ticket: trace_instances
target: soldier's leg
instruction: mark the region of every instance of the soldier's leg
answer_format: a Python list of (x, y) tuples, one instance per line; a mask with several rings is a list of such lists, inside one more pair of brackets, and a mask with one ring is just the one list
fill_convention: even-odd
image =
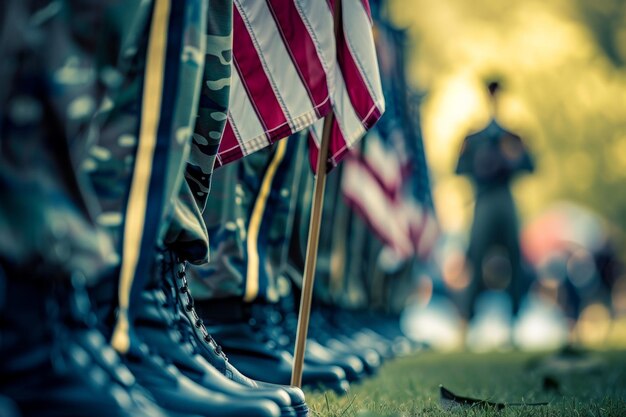
[[(288, 179), (287, 168), (291, 162), (286, 157), (288, 149), (288, 141), (281, 141), (270, 148), (256, 152), (240, 161), (221, 168), (214, 174), (213, 188), (210, 201), (204, 213), (204, 217), (210, 237), (211, 253), (211, 262), (194, 269), (195, 278), (191, 284), (197, 300), (209, 300), (230, 299), (250, 302), (256, 299), (273, 302), (277, 302), (277, 292), (272, 268), (277, 268), (267, 257), (280, 258), (281, 244), (272, 245), (279, 250), (269, 255), (266, 248), (268, 239), (282, 243), (280, 234), (271, 237), (269, 225), (274, 213), (278, 213), (280, 218), (288, 215), (284, 206), (280, 207), (280, 193), (287, 191), (290, 187), (283, 186)], [(294, 140), (292, 147), (296, 145)]]
[(84, 139), (82, 135), (101, 97), (103, 72), (96, 64), (97, 48), (113, 2), (102, 2), (98, 5), (85, 1), (49, 2), (21, 1), (3, 2), (0, 44), (1, 65), (0, 132), (0, 194), (3, 202), (0, 211), (0, 265), (6, 280), (6, 302), (2, 305), (0, 331), (2, 357), (0, 391), (15, 400), (23, 416), (65, 415), (70, 416), (158, 416), (162, 414), (135, 385), (133, 379), (94, 326), (93, 316), (85, 291), (85, 282), (94, 282), (109, 265), (113, 254), (109, 239), (95, 224), (92, 217), (92, 196), (82, 188), (82, 178), (73, 167), (80, 162), (76, 152)]
[[(112, 152), (112, 157), (95, 166), (91, 172), (94, 183), (101, 185), (99, 194), (109, 216), (105, 217), (122, 255), (117, 277), (110, 280), (117, 284), (116, 295), (106, 286), (99, 286), (93, 292), (110, 323), (104, 322), (112, 330), (111, 343), (118, 350), (139, 382), (154, 395), (160, 405), (176, 413), (219, 416), (233, 415), (276, 416), (280, 414), (277, 404), (260, 398), (253, 402), (240, 398), (236, 400), (218, 392), (208, 390), (173, 367), (165, 367), (162, 358), (156, 354), (167, 351), (169, 355), (190, 355), (188, 364), (201, 372), (218, 374), (217, 370), (193, 359), (194, 346), (180, 330), (175, 295), (165, 281), (171, 261), (165, 260), (173, 253), (165, 251), (165, 245), (176, 241), (186, 226), (180, 222), (188, 219), (192, 222), (197, 203), (194, 199), (186, 200), (190, 188), (181, 188), (196, 114), (207, 39), (205, 28), (207, 13), (207, 2), (200, 0), (177, 1), (155, 0), (149, 24), (137, 38), (138, 59), (126, 75), (129, 87), (116, 97), (112, 97), (113, 104), (109, 115), (101, 125), (101, 135), (94, 150), (102, 149)], [(187, 248), (194, 240), (182, 239)], [(110, 182), (120, 188), (115, 191)], [(227, 19), (231, 12), (227, 6)]]
[[(208, 235), (202, 213), (209, 198), (211, 203), (219, 196), (219, 189), (209, 197), (213, 165), (226, 121), (231, 69), (230, 56), (232, 34), (230, 20), (232, 9), (227, 2), (213, 3), (210, 10), (207, 28), (207, 50), (198, 115), (196, 119), (190, 155), (185, 170), (185, 178), (177, 198), (173, 201), (172, 218), (163, 240), (164, 250), (159, 255), (160, 268), (156, 269), (148, 294), (160, 294), (171, 298), (177, 329), (168, 329), (165, 321), (141, 320), (138, 332), (158, 353), (175, 364), (184, 374), (203, 387), (225, 395), (241, 404), (254, 400), (261, 405), (269, 400), (280, 406), (282, 415), (289, 415), (295, 411), (307, 412), (303, 393), (296, 389), (277, 387), (260, 387), (233, 367), (206, 331), (194, 309), (194, 299), (186, 281), (185, 271), (187, 263), (206, 263), (208, 248)], [(147, 305), (142, 311), (146, 313), (154, 308), (159, 309), (158, 305)], [(225, 411), (223, 406), (221, 410), (211, 410), (216, 414)]]
[[(289, 384), (291, 366), (289, 337), (279, 325), (281, 317), (277, 311), (280, 292), (286, 281), (279, 277), (285, 250), (284, 245), (290, 231), (287, 226), (290, 222), (291, 192), (294, 166), (302, 159), (302, 154), (295, 159), (295, 148), (303, 144), (302, 139), (295, 137), (277, 143), (270, 150), (257, 152), (240, 161), (231, 175), (236, 175), (237, 182), (231, 185), (231, 191), (223, 194), (225, 198), (221, 208), (207, 207), (205, 218), (210, 234), (212, 250), (212, 260), (209, 264), (194, 271), (197, 277), (193, 290), (197, 297), (201, 316), (211, 324), (209, 328), (228, 353), (236, 343), (247, 345), (250, 351), (243, 355), (229, 354), (232, 363), (249, 376), (260, 379), (271, 377), (270, 382)], [(305, 383), (318, 384), (324, 377), (340, 389), (343, 379), (343, 371), (334, 368), (330, 370), (308, 370), (305, 374)], [(268, 366), (279, 370), (271, 375), (267, 373)], [(266, 352), (266, 361), (258, 357), (261, 351)], [(216, 179), (227, 166), (216, 173)], [(235, 210), (230, 209), (234, 203)]]

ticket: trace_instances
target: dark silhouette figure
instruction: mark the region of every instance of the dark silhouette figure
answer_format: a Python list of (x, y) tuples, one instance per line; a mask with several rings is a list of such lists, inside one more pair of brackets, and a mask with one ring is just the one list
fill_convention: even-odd
[(469, 290), (469, 317), (473, 316), (477, 296), (485, 289), (508, 290), (513, 304), (513, 313), (516, 315), (525, 286), (519, 242), (519, 230), (515, 204), (510, 189), (511, 180), (521, 171), (533, 171), (533, 163), (520, 137), (500, 126), (496, 119), (497, 95), (499, 88), (499, 82), (490, 82), (488, 86), (492, 107), (493, 118), (484, 129), (465, 138), (460, 153), (456, 173), (469, 176), (473, 183), (475, 192), (475, 208), (468, 252), (468, 258), (472, 274), (472, 278)]

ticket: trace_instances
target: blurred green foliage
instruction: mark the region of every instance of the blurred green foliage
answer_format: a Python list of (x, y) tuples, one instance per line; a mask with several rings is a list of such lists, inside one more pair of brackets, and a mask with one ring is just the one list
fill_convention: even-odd
[(442, 3), (423, 0), (389, 0), (387, 10), (396, 25), (408, 28), (410, 35), (410, 67), (408, 72), (416, 88), (427, 93), (421, 108), (427, 152), (433, 169), (435, 202), (444, 228), (452, 232), (467, 230), (472, 211), (472, 194), (467, 180), (454, 176), (453, 169), (462, 139), (468, 132), (480, 129), (490, 118), (484, 84), (485, 78), (495, 74), (505, 81), (498, 118), (504, 126), (520, 134), (534, 153), (538, 168), (536, 173), (517, 181), (515, 191), (523, 220), (539, 213), (555, 200), (568, 199), (597, 211), (613, 225), (616, 232), (626, 229), (626, 2), (621, 0), (527, 0), (516, 2), (503, 2), (499, 0), (448, 0)]

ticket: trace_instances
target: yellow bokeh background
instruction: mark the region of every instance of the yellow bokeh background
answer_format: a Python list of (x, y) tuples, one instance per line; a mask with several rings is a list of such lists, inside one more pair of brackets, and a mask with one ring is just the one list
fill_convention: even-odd
[(611, 0), (527, 0), (515, 2), (496, 0), (390, 0), (385, 11), (396, 25), (408, 29), (409, 45), (408, 76), (414, 88), (425, 93), (421, 108), (422, 127), (427, 155), (432, 173), (436, 209), (444, 230), (453, 233), (463, 233), (468, 230), (473, 208), (472, 190), (467, 180), (453, 174), (461, 141), (469, 132), (479, 130), (491, 117), (484, 82), (488, 77), (498, 75), (503, 82), (498, 118), (505, 127), (521, 135), (534, 155), (537, 169), (533, 175), (521, 178), (515, 183), (514, 191), (522, 221), (530, 219), (556, 200), (567, 199), (588, 207), (601, 214), (618, 231), (626, 227), (626, 68), (621, 60), (626, 57), (626, 2)]

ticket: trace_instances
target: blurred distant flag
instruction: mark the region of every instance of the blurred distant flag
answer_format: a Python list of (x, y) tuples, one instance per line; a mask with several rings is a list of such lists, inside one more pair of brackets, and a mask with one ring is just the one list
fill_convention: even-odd
[(415, 249), (415, 253), (419, 259), (426, 259), (431, 255), (440, 236), (440, 226), (432, 208), (428, 206), (411, 199), (409, 203), (409, 207), (410, 230), (409, 234)]
[(347, 205), (363, 219), (385, 245), (392, 249), (399, 260), (413, 256), (424, 259), (429, 257), (439, 237), (439, 226), (431, 206), (417, 200), (407, 190), (407, 179), (403, 177), (401, 158), (394, 149), (387, 147), (374, 128), (365, 140), (361, 151), (352, 151), (346, 159), (342, 175), (342, 193)]
[(431, 254), (439, 236), (439, 227), (433, 208), (429, 175), (420, 129), (419, 114), (415, 95), (407, 84), (405, 71), (404, 52), (405, 33), (375, 14), (376, 43), (383, 87), (387, 109), (374, 130), (366, 136), (360, 153), (353, 152), (346, 162), (342, 180), (342, 193), (348, 205), (360, 215), (387, 246), (393, 249), (399, 259), (415, 256), (424, 260)]
[(216, 167), (243, 157), (307, 127), (311, 127), (310, 150), (312, 166), (316, 167), (317, 147), (320, 143), (323, 119), (331, 110), (335, 113), (327, 167), (332, 168), (381, 116), (385, 108), (373, 38), (368, 0), (343, 0), (339, 28), (335, 37), (333, 13), (335, 0), (234, 0), (233, 66), (229, 114), (217, 157)]
[(346, 160), (343, 170), (341, 187), (343, 196), (348, 206), (354, 211), (359, 214), (385, 245), (391, 248), (398, 259), (406, 259), (414, 254), (414, 247), (411, 238), (411, 231), (410, 212), (403, 199), (402, 184), (402, 173), (398, 158), (394, 151), (385, 147), (375, 130), (367, 136), (362, 152), (351, 152)]
[(409, 195), (411, 216), (411, 236), (418, 259), (428, 259), (436, 245), (441, 233), (439, 222), (436, 216), (433, 202), (429, 171), (419, 124), (418, 96), (411, 96), (405, 110), (409, 115), (409, 127), (407, 135), (407, 142), (411, 153), (410, 176)]

